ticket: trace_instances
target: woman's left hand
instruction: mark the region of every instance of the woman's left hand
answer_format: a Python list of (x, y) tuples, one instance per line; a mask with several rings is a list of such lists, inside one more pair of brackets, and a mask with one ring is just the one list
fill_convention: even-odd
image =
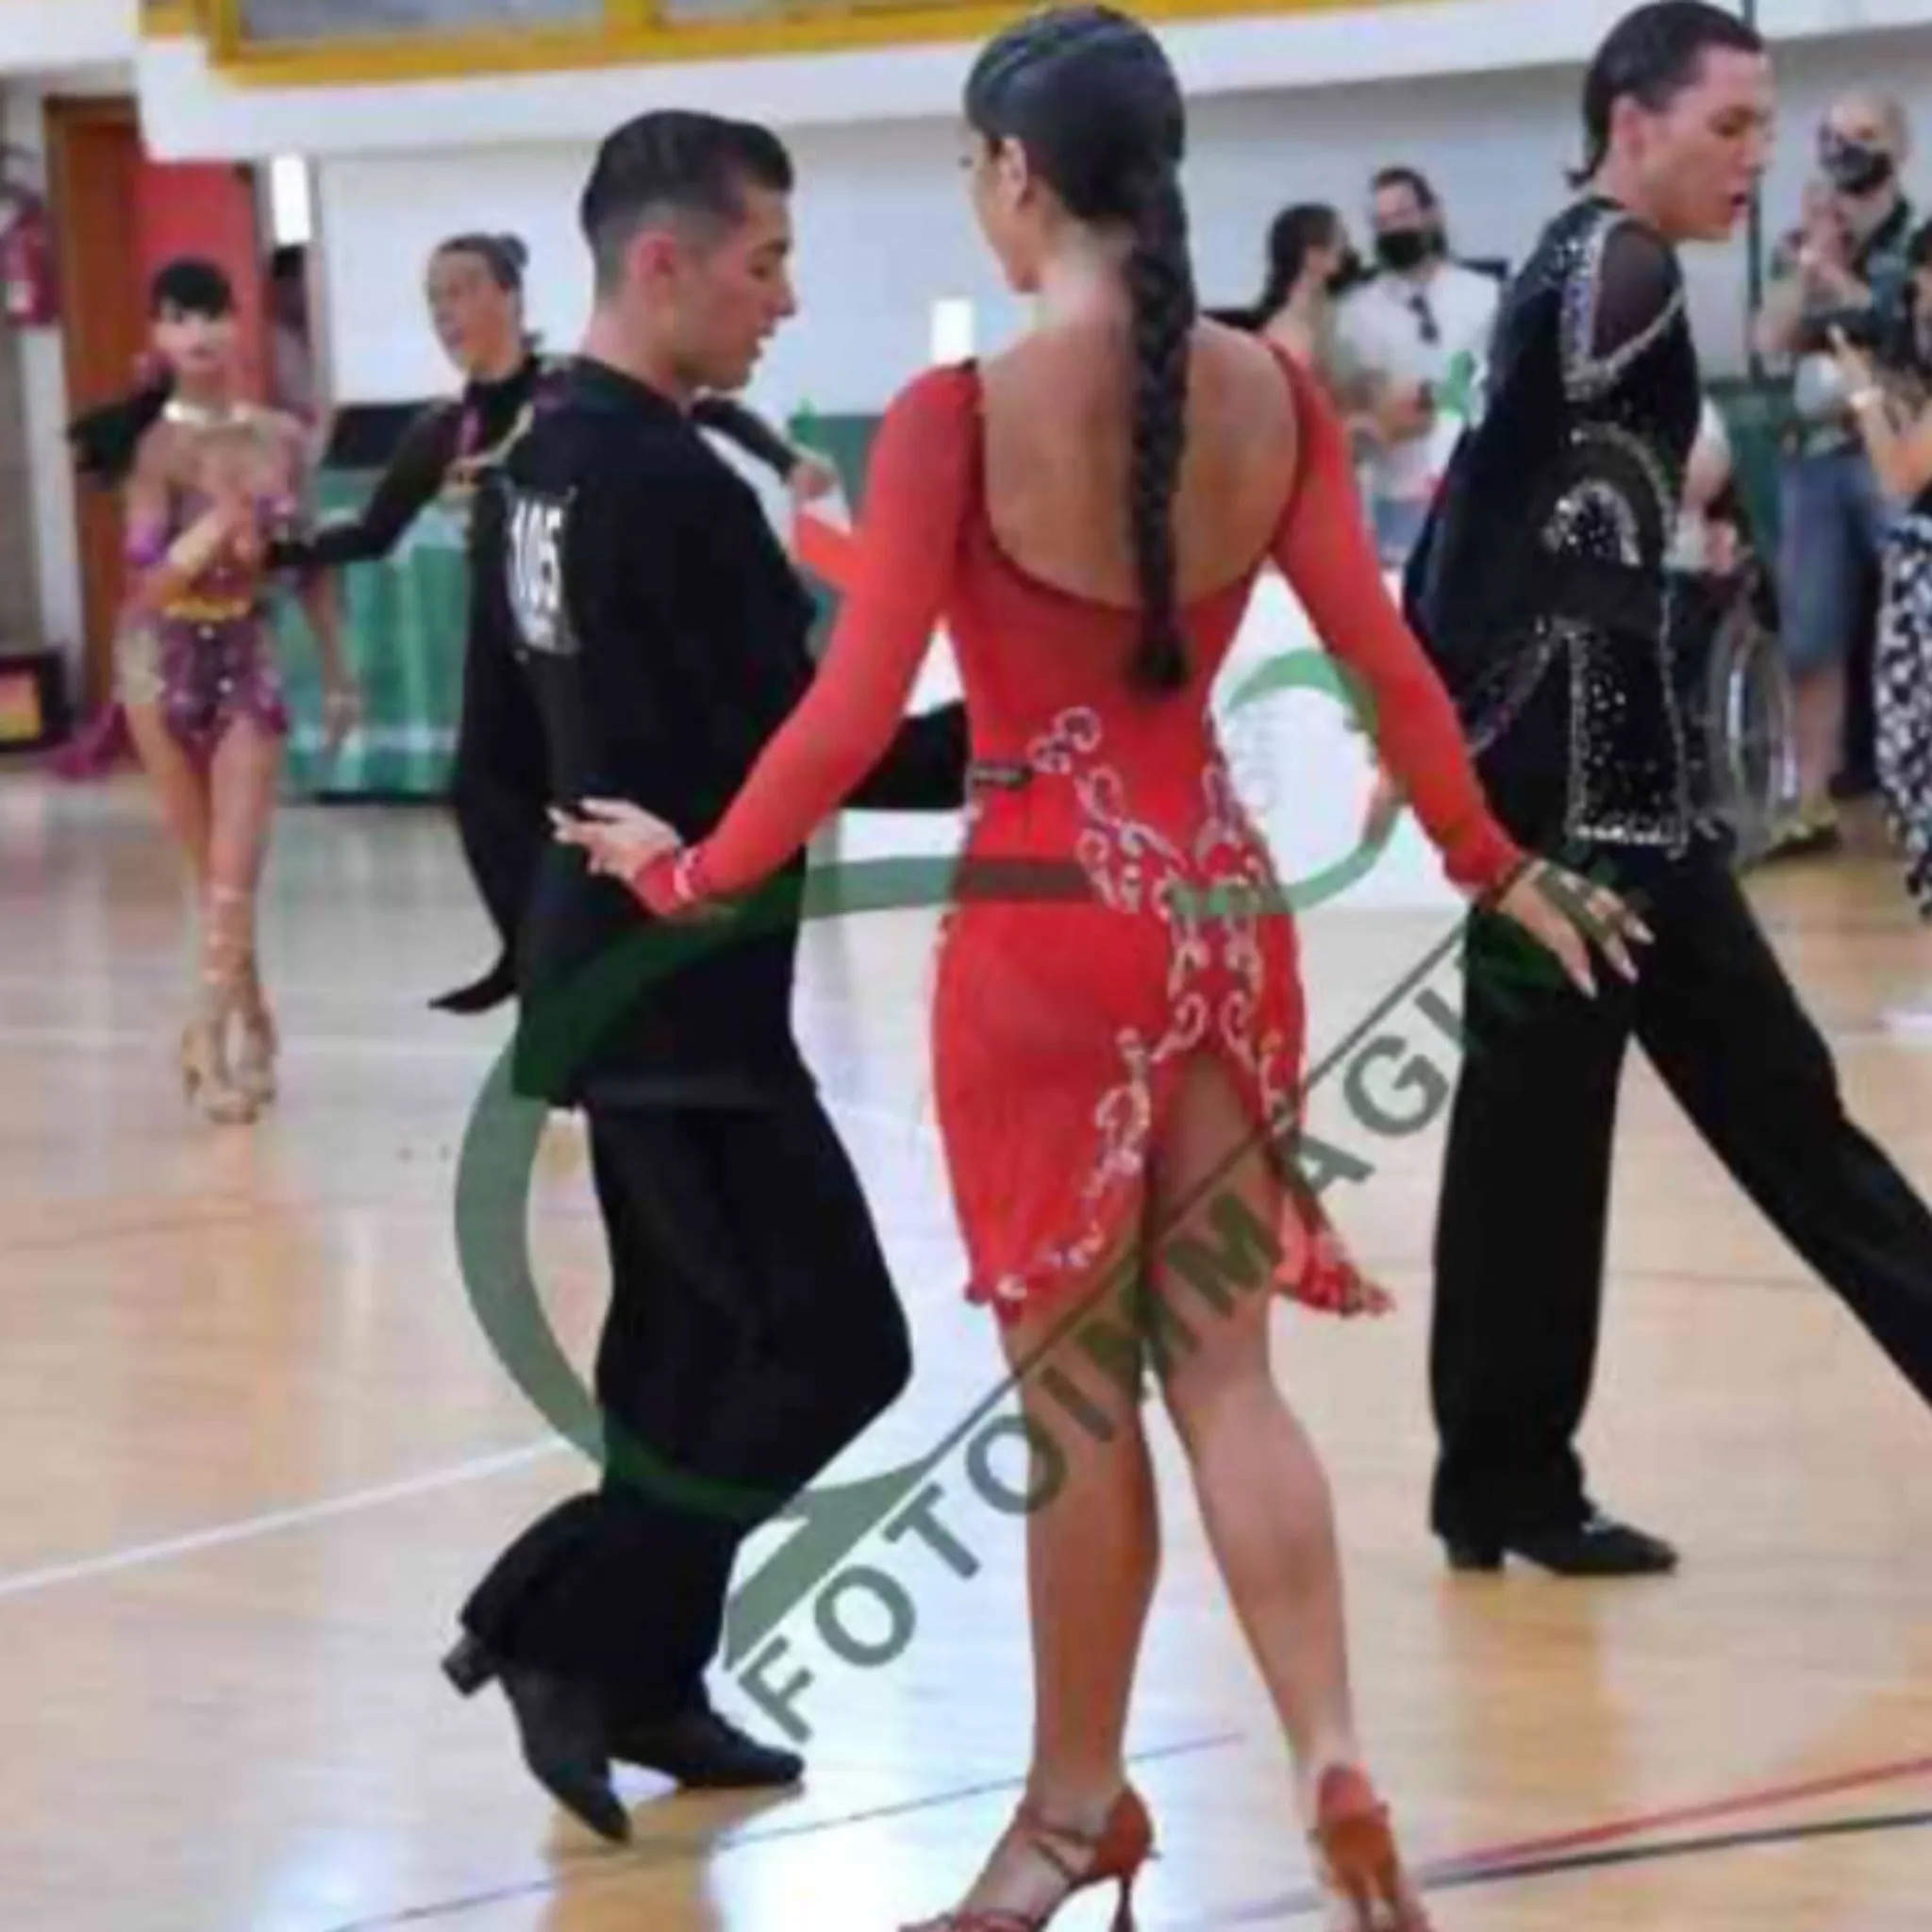
[(557, 841), (582, 849), (587, 854), (591, 872), (628, 881), (652, 860), (680, 848), (684, 842), (675, 828), (634, 804), (619, 800), (585, 799), (578, 818), (553, 807), (550, 814)]

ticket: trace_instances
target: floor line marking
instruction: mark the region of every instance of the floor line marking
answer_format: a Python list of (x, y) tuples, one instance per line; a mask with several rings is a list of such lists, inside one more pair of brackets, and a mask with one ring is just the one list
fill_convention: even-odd
[[(1776, 1832), (1721, 1837), (1682, 1846), (1668, 1842), (1614, 1854), (1604, 1848), (1651, 1833), (1733, 1818), (1790, 1804), (1932, 1776), (1932, 1757), (1920, 1757), (1793, 1783), (1743, 1790), (1721, 1797), (1451, 1854), (1417, 1864), (1410, 1874), (1419, 1890), (1455, 1889), (1510, 1877), (1539, 1875), (1693, 1849), (1721, 1850), (1735, 1844), (1771, 1842), (1803, 1834), (1808, 1827), (1792, 1825)], [(1231, 1908), (1186, 1923), (1192, 1932), (1271, 1924), (1310, 1912), (1324, 1902), (1319, 1890), (1304, 1889), (1260, 1904)]]
[(325, 1500), (261, 1513), (209, 1528), (0, 1577), (0, 1600), (27, 1595), (71, 1582), (95, 1578), (238, 1543), (486, 1478), (573, 1451), (574, 1444), (556, 1440), (477, 1458), (413, 1477)]
[[(759, 1830), (755, 1824), (737, 1831), (673, 1833), (642, 1840), (625, 1852), (591, 1851), (541, 1876), (363, 1918), (326, 1928), (328, 1932), (383, 1932), (503, 1905), (516, 1900), (585, 1890), (592, 1883), (614, 1883), (658, 1865), (677, 1862), (684, 1854), (724, 1853), (947, 1807), (996, 1793), (1022, 1790), (1024, 1776), (990, 1780), (794, 1824)], [(1241, 1733), (1230, 1733), (1191, 1740), (1129, 1754), (1129, 1762), (1141, 1765), (1223, 1749), (1244, 1740)]]
[(1569, 1831), (1474, 1849), (1457, 1856), (1451, 1863), (1491, 1865), (1603, 1845), (1650, 1832), (1740, 1816), (1745, 1813), (1917, 1778), (1932, 1778), (1932, 1755), (1888, 1763), (1818, 1778), (1740, 1792), (1718, 1799), (1685, 1805)]

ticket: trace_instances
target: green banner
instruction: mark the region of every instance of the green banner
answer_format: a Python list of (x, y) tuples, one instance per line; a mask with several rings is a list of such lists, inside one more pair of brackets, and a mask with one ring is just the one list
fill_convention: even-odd
[(1780, 535), (1780, 475), (1783, 464), (1783, 440), (1795, 420), (1789, 383), (1719, 379), (1708, 384), (1710, 396), (1724, 419), (1731, 444), (1735, 480), (1750, 523), (1753, 541), (1765, 564), (1775, 565)]
[[(443, 797), (447, 792), (459, 718), (467, 596), (460, 521), (439, 504), (421, 515), (388, 559), (351, 566), (338, 575), (344, 654), (361, 692), (362, 724), (333, 759), (326, 753), (319, 659), (301, 608), (290, 603), (278, 621), (278, 652), (287, 686), (293, 727), (285, 763), (285, 789), (292, 797)], [(792, 434), (839, 467), (855, 513), (861, 505), (866, 465), (879, 419), (871, 415), (817, 415), (807, 408), (792, 419)], [(361, 508), (377, 480), (375, 473), (325, 472), (317, 483), (318, 514), (325, 520)], [(829, 591), (811, 583), (821, 612), (820, 642), (837, 607)]]
[[(447, 793), (459, 716), (467, 596), (460, 521), (437, 504), (422, 513), (388, 559), (350, 566), (337, 575), (344, 654), (362, 698), (362, 723), (332, 759), (326, 752), (319, 658), (304, 614), (292, 601), (283, 607), (278, 625), (278, 653), (287, 684), (292, 726), (285, 767), (285, 787), (292, 796), (441, 797)], [(373, 474), (327, 472), (318, 481), (318, 507), (323, 519), (360, 508), (375, 483)]]

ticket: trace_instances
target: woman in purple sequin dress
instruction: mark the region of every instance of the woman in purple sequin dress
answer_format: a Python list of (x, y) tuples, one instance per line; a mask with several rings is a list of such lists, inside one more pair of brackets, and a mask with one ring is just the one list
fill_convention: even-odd
[[(181, 259), (161, 270), (151, 290), (154, 349), (163, 375), (152, 385), (77, 422), (72, 434), (82, 472), (124, 486), (127, 591), (116, 640), (116, 693), (131, 737), (187, 864), (201, 912), (198, 988), (179, 1052), (189, 1099), (215, 1122), (251, 1122), (274, 1095), (277, 1037), (258, 970), (255, 908), (290, 722), (275, 656), (270, 542), (293, 537), (301, 524), (309, 458), (300, 424), (240, 399), (233, 290), (213, 264)], [(331, 738), (353, 723), (354, 696), (342, 671), (333, 604), (319, 578), (296, 584), (323, 654)]]

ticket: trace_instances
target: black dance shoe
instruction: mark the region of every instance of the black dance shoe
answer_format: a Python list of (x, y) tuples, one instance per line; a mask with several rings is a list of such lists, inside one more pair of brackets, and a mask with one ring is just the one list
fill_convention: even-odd
[(768, 1789), (793, 1785), (803, 1777), (805, 1760), (794, 1753), (759, 1743), (709, 1708), (699, 1708), (658, 1720), (618, 1726), (611, 1739), (612, 1755), (626, 1763), (668, 1776), (686, 1789), (718, 1790)]
[(1583, 1523), (1571, 1526), (1501, 1539), (1444, 1538), (1450, 1569), (1463, 1573), (1494, 1573), (1502, 1571), (1507, 1555), (1565, 1577), (1609, 1578), (1670, 1574), (1679, 1566), (1676, 1549), (1659, 1539), (1594, 1511)]
[(494, 1655), (475, 1637), (466, 1635), (442, 1662), (444, 1674), (462, 1695), (471, 1696), (492, 1681), (500, 1683), (518, 1727), (523, 1757), (531, 1775), (572, 1815), (608, 1842), (627, 1843), (631, 1837), (631, 1821), (610, 1782), (610, 1755), (605, 1723), (594, 1692), (555, 1674), (509, 1663)]

